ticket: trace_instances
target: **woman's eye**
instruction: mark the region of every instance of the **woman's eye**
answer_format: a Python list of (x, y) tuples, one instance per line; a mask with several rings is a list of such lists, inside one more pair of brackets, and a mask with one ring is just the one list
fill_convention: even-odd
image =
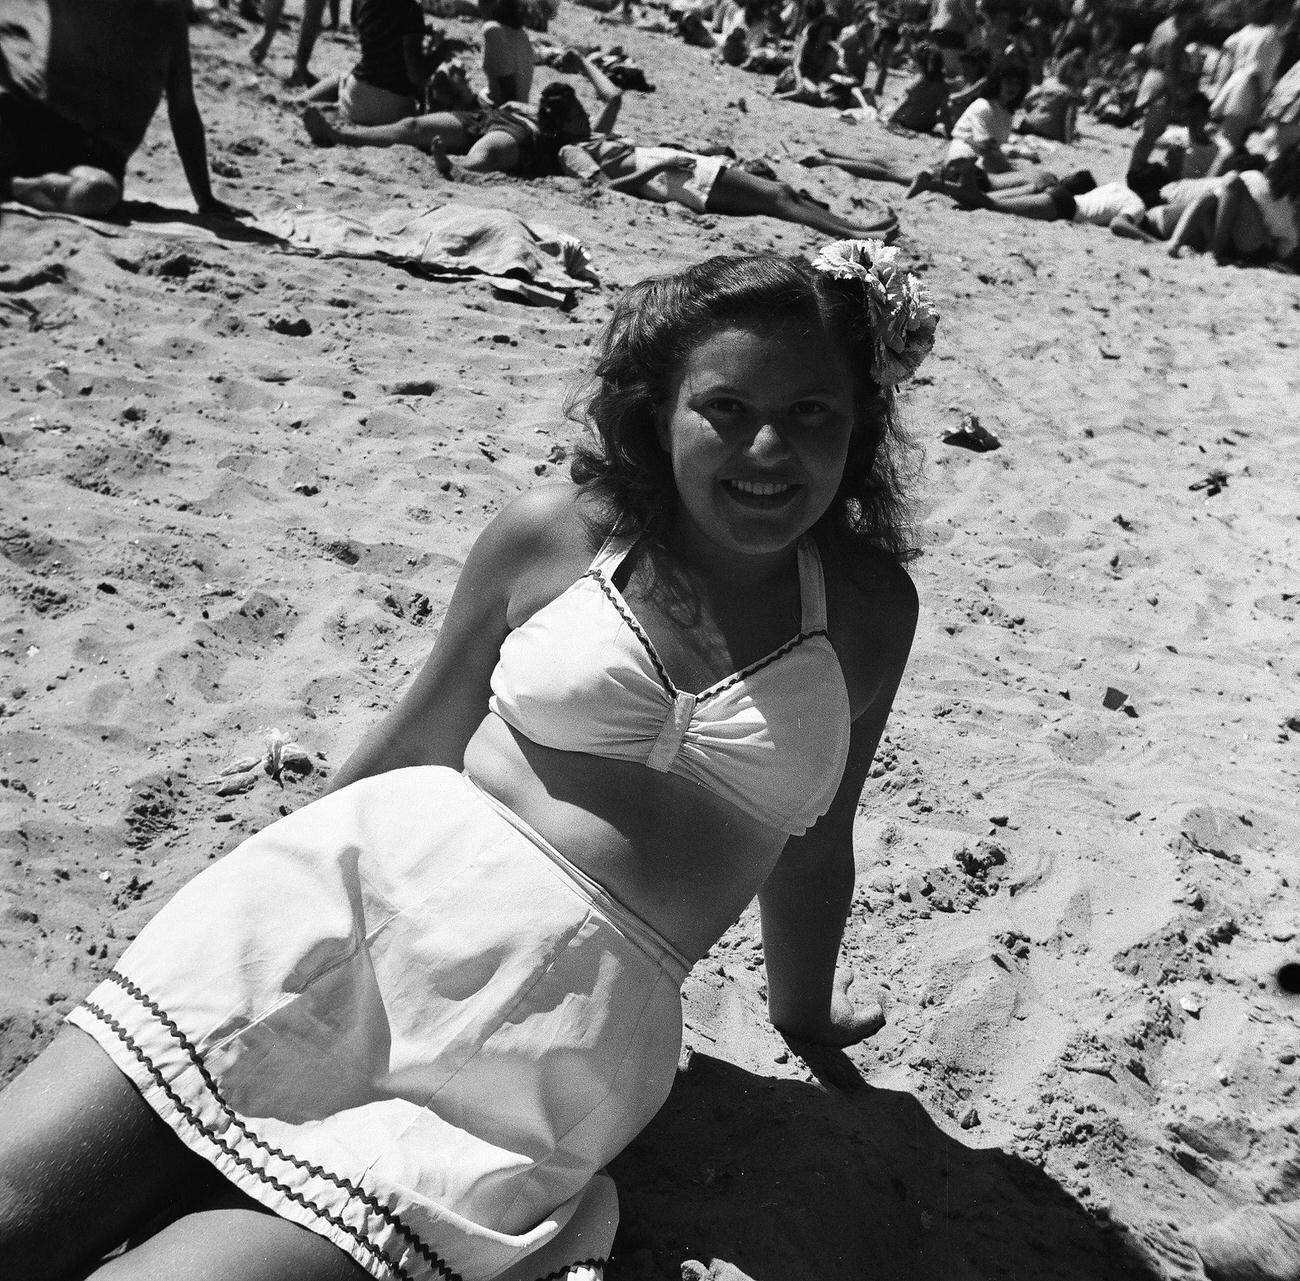
[(829, 411), (828, 405), (824, 402), (813, 400), (797, 402), (793, 407), (795, 415), (801, 417), (812, 417), (824, 415)]
[(718, 397), (708, 401), (707, 407), (710, 411), (718, 414), (731, 415), (743, 412), (743, 405), (736, 398)]

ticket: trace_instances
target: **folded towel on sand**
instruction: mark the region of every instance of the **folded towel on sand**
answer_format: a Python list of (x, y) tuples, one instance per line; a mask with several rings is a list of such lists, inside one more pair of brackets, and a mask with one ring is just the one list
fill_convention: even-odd
[(509, 211), (455, 202), (420, 212), (393, 209), (369, 223), (330, 211), (287, 209), (232, 225), (176, 211), (169, 220), (158, 206), (134, 206), (130, 201), (122, 206), (120, 221), (109, 222), (40, 213), (17, 205), (4, 205), (5, 212), (73, 220), (109, 237), (147, 232), (176, 238), (231, 239), (262, 244), (267, 250), (325, 257), (371, 258), (393, 263), (431, 279), (485, 278), (499, 292), (522, 301), (564, 306), (573, 300), (574, 291), (599, 284), (585, 246), (574, 237), (539, 224), (530, 224)]

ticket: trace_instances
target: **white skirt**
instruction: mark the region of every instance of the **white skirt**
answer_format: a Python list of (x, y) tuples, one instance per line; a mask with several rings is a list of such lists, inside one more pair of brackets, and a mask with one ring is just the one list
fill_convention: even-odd
[(108, 976), (68, 1018), (95, 1038), (183, 1142), (256, 1201), (334, 1242), (376, 1278), (415, 1281), (599, 1276), (618, 1216), (613, 1185), (600, 1171), (652, 1118), (671, 1089), (681, 1042), (680, 989), (688, 964), (665, 940), (599, 888), (510, 812), (452, 769), (420, 766), (362, 780), (275, 823), (194, 879), (150, 922)]

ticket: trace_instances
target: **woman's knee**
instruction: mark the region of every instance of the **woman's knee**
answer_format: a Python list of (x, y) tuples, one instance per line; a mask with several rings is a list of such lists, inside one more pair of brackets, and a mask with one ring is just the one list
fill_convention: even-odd
[(473, 144), (466, 156), (463, 168), (479, 172), (510, 172), (517, 166), (520, 154), (518, 144), (507, 134), (500, 132), (488, 133)]
[(92, 217), (106, 214), (116, 207), (123, 197), (120, 183), (106, 171), (88, 166), (78, 166), (69, 173), (70, 182), (65, 199), (65, 210), (70, 213)]

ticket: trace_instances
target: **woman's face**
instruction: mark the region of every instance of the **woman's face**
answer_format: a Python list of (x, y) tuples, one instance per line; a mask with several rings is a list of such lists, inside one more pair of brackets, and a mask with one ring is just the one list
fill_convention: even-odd
[(590, 117), (576, 97), (569, 100), (560, 119), (557, 135), (564, 143), (584, 140), (591, 136)]
[(792, 321), (771, 322), (757, 319), (725, 325), (705, 337), (689, 354), (659, 415), (659, 442), (670, 455), (679, 498), (672, 530), (700, 554), (756, 556), (786, 552), (827, 511), (839, 488), (854, 422), (855, 388), (851, 372), (837, 345), (818, 327)]

